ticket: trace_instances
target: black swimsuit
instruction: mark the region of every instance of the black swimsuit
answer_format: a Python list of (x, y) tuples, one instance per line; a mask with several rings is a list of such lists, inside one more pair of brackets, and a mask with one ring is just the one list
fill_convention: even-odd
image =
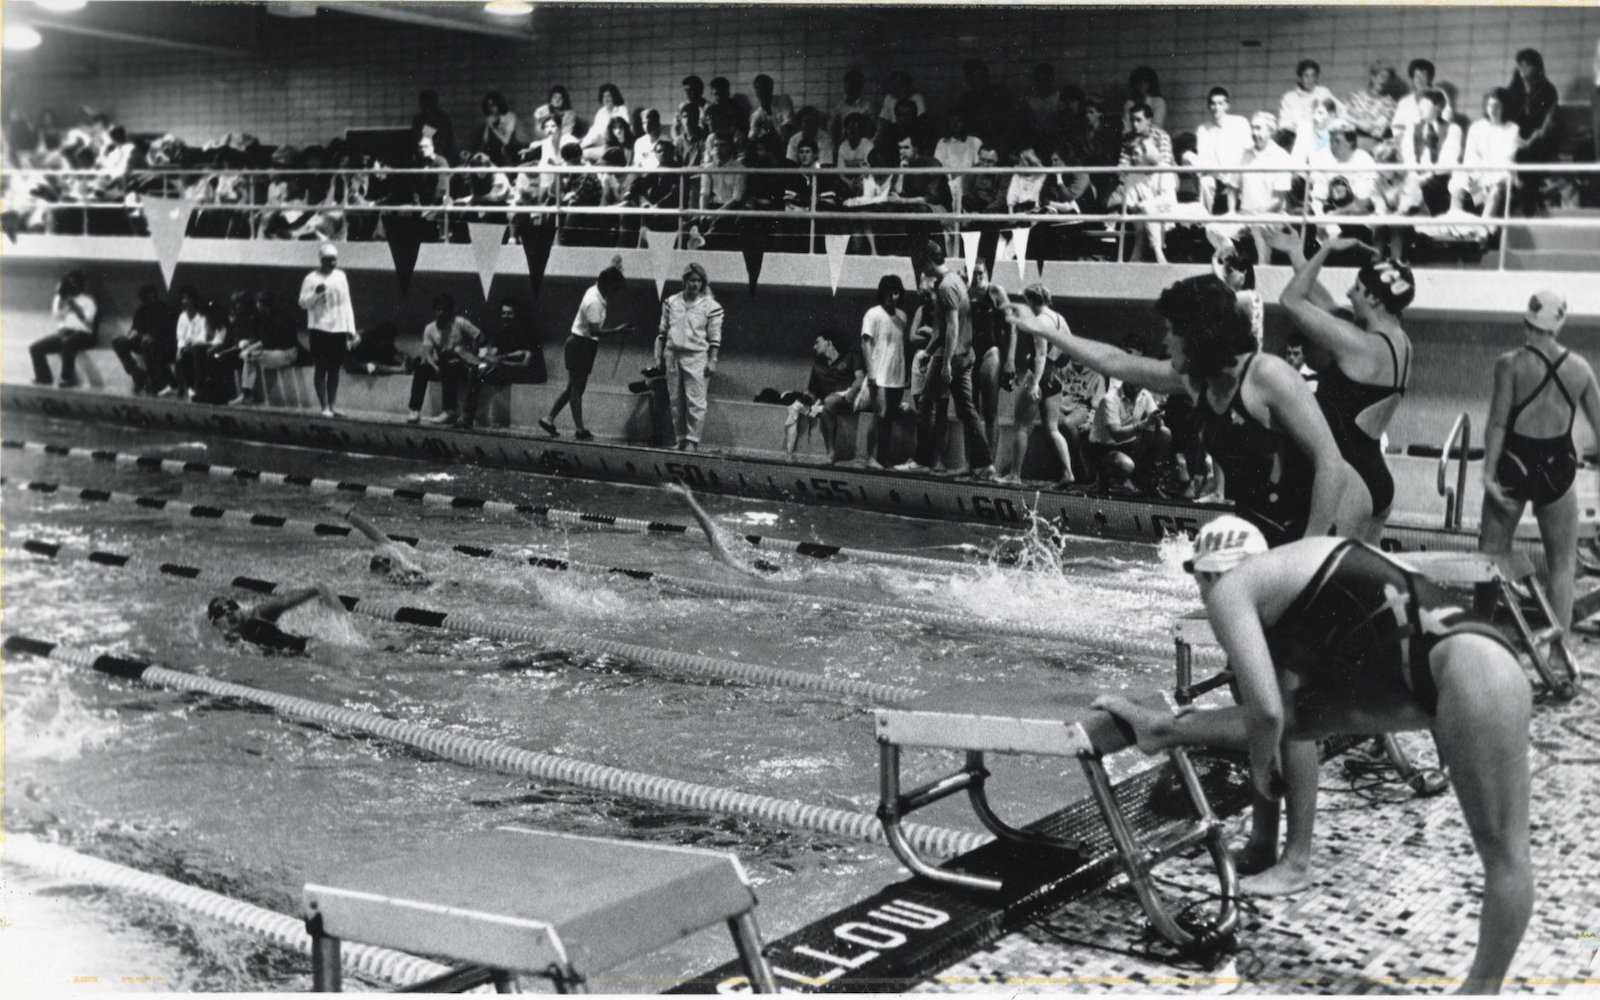
[[(1513, 404), (1508, 413), (1503, 450), (1496, 469), (1496, 475), (1507, 497), (1519, 502), (1531, 502), (1536, 508), (1552, 504), (1566, 494), (1576, 479), (1577, 457), (1572, 438), (1572, 430), (1578, 407), (1556, 372), (1572, 352), (1566, 350), (1553, 362), (1530, 345), (1524, 345), (1526, 349), (1541, 361), (1547, 369), (1545, 377), (1525, 400)], [(1570, 408), (1568, 427), (1562, 435), (1548, 438), (1528, 437), (1515, 432), (1516, 422), (1522, 411), (1553, 383)]]
[(242, 641), (251, 643), (259, 647), (265, 652), (295, 655), (305, 653), (308, 641), (305, 637), (286, 632), (273, 623), (257, 617), (252, 616), (243, 619), (225, 633), (229, 641)]
[(1315, 394), (1343, 457), (1356, 471), (1368, 489), (1374, 515), (1387, 511), (1392, 506), (1395, 491), (1394, 482), (1383, 455), (1380, 442), (1360, 427), (1357, 421), (1361, 415), (1391, 396), (1404, 396), (1409, 374), (1409, 355), (1403, 371), (1394, 344), (1378, 333), (1389, 348), (1394, 365), (1395, 383), (1387, 387), (1355, 382), (1335, 366), (1319, 374), (1319, 384)]
[(1256, 524), (1264, 533), (1270, 546), (1278, 546), (1302, 537), (1309, 517), (1314, 469), (1308, 457), (1282, 433), (1266, 428), (1244, 408), (1240, 394), (1256, 354), (1252, 353), (1240, 370), (1233, 398), (1221, 414), (1212, 410), (1208, 395), (1202, 392), (1195, 409), (1199, 419), (1202, 442), (1225, 474), (1225, 491), (1242, 516)]
[(1314, 656), (1316, 666), (1294, 695), (1296, 703), (1333, 703), (1349, 701), (1357, 691), (1387, 690), (1411, 699), (1430, 716), (1437, 712), (1438, 693), (1429, 660), (1433, 647), (1450, 636), (1475, 633), (1495, 640), (1515, 655), (1515, 651), (1498, 629), (1473, 615), (1465, 602), (1364, 544), (1346, 539), (1332, 552), (1278, 622), (1264, 630), (1275, 662), (1294, 653)]

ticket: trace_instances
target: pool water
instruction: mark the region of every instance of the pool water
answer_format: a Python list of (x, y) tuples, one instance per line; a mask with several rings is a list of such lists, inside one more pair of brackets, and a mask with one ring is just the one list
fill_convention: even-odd
[[(710, 599), (620, 577), (561, 573), (423, 549), (416, 557), (437, 582), (405, 592), (368, 575), (365, 543), (193, 520), (141, 509), (6, 489), (6, 632), (113, 650), (185, 670), (540, 751), (686, 780), (869, 813), (876, 807), (877, 758), (868, 703), (859, 698), (687, 679), (628, 662), (300, 608), (282, 624), (313, 639), (307, 658), (267, 657), (228, 643), (205, 622), (203, 608), (216, 589), (77, 562), (40, 560), (19, 551), (24, 537), (120, 551), (300, 585), (321, 579), (343, 594), (406, 598), (410, 604), (574, 630), (636, 644), (927, 690), (978, 683), (1011, 689), (1160, 687), (1171, 684), (1170, 659), (1086, 654), (1050, 641), (988, 635), (983, 617), (1125, 629), (1130, 636), (1163, 637), (1169, 617), (1196, 604), (1153, 548), (1088, 540), (1067, 545), (1067, 572), (1033, 573), (986, 564), (953, 565), (949, 576), (783, 555), (779, 586), (802, 592), (971, 615), (971, 629), (942, 631), (889, 614)], [(904, 876), (887, 848), (467, 768), (380, 742), (201, 697), (165, 692), (27, 657), (9, 657), (4, 668), (6, 827), (293, 915), (302, 883), (318, 873), (502, 824), (736, 851), (757, 885), (763, 933), (774, 939)], [(245, 935), (133, 898), (7, 870), (8, 894), (29, 894), (33, 913), (80, 915), (66, 946), (92, 974), (57, 961), (50, 976), (95, 975), (168, 989), (273, 990), (306, 988), (307, 964)], [(688, 511), (667, 492), (505, 472), (13, 417), (6, 436), (687, 523)], [(751, 582), (710, 560), (702, 536), (640, 536), (554, 529), (529, 519), (370, 498), (358, 508), (385, 531), (727, 582)], [(730, 531), (937, 556), (1002, 542), (998, 529), (709, 495), (701, 503)], [(7, 483), (39, 480), (324, 521), (340, 521), (350, 497), (7, 451)], [(1004, 816), (1025, 823), (1084, 792), (1074, 761), (998, 760), (992, 794)], [(708, 932), (615, 971), (613, 991), (651, 991), (732, 957), (725, 934)], [(960, 798), (919, 813), (924, 823), (979, 830)], [(915, 782), (954, 758), (911, 757)], [(1142, 763), (1127, 754), (1111, 762), (1123, 774)]]

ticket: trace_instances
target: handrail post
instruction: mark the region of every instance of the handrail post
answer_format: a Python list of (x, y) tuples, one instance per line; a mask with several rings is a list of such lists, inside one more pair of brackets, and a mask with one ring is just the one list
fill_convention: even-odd
[(1497, 270), (1503, 272), (1506, 268), (1510, 228), (1511, 210), (1514, 188), (1520, 180), (1520, 171), (1517, 164), (1513, 163), (1505, 189), (1502, 208), (1502, 222), (1497, 259)]
[(1462, 427), (1460, 444), (1461, 450), (1458, 460), (1456, 493), (1457, 497), (1454, 528), (1460, 529), (1463, 522), (1463, 512), (1465, 505), (1465, 489), (1471, 437), (1471, 420), (1468, 412), (1463, 412), (1461, 416)]
[(819, 177), (813, 176), (809, 185), (810, 191), (810, 209), (811, 217), (809, 221), (809, 236), (806, 247), (806, 255), (815, 253), (817, 220), (815, 216), (817, 211), (818, 203)]

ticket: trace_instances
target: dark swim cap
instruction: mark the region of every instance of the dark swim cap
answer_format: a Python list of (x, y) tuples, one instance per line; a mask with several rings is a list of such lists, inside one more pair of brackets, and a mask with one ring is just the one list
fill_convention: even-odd
[(1357, 275), (1357, 282), (1390, 313), (1398, 315), (1413, 301), (1415, 293), (1415, 283), (1410, 267), (1389, 259), (1384, 259), (1363, 267)]
[(241, 609), (238, 602), (230, 598), (219, 596), (211, 599), (207, 607), (207, 617), (213, 623), (222, 618)]

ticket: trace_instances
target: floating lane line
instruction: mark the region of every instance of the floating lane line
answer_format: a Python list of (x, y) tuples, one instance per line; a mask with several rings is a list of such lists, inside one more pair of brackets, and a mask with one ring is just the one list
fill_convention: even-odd
[[(258, 934), (282, 948), (305, 955), (311, 954), (311, 940), (303, 918), (290, 916), (191, 885), (84, 854), (13, 831), (5, 836), (4, 855), (7, 861), (58, 878), (80, 881), (154, 899), (193, 912), (222, 923)], [(451, 971), (450, 967), (404, 953), (355, 942), (344, 942), (340, 956), (347, 971), (385, 980), (400, 986), (424, 982)]]
[[(907, 702), (925, 693), (917, 689), (881, 683), (833, 677), (610, 640), (569, 629), (544, 628), (466, 613), (413, 606), (399, 601), (337, 595), (347, 611), (380, 620), (446, 630), (509, 641), (533, 643), (549, 649), (561, 649), (610, 656), (668, 671), (719, 680), (861, 697), (888, 703)], [(63, 562), (79, 561), (199, 584), (227, 587), (268, 596), (287, 588), (279, 582), (176, 563), (157, 561), (124, 553), (82, 549), (36, 539), (25, 539), (19, 547), (30, 554)]]
[[(692, 593), (717, 598), (824, 607), (868, 615), (892, 615), (959, 633), (981, 631), (990, 634), (1068, 643), (1095, 652), (1162, 658), (1172, 654), (1169, 641), (1131, 636), (1121, 629), (1090, 626), (1053, 626), (818, 595), (702, 580), (635, 568), (610, 566), (557, 558), (504, 552), (480, 546), (432, 541), (411, 535), (390, 533), (389, 540), (419, 549), (430, 548), (476, 558), (487, 558), (549, 571), (570, 571), (598, 575), (613, 575), (677, 587)], [(349, 537), (355, 530), (348, 525), (293, 519), (265, 513), (229, 509), (71, 485), (36, 481), (15, 483), (0, 476), (4, 488), (44, 494), (70, 496), (86, 502), (126, 504), (211, 524), (224, 523), (281, 530), (322, 537)], [(1222, 659), (1215, 649), (1203, 647), (1196, 651), (1202, 661)]]
[[(164, 689), (204, 694), (264, 706), (294, 720), (338, 727), (398, 743), (458, 763), (546, 781), (554, 781), (613, 795), (695, 810), (743, 816), (781, 826), (881, 844), (886, 843), (879, 820), (873, 815), (678, 780), (521, 748), (254, 687), (232, 683), (136, 659), (26, 636), (10, 635), (0, 645), (7, 654), (29, 655)], [(949, 856), (965, 853), (993, 839), (979, 833), (912, 824), (906, 828), (914, 843), (928, 852)]]
[[(83, 459), (150, 470), (300, 487), (315, 491), (390, 498), (427, 505), (534, 517), (556, 526), (652, 536), (669, 535), (683, 536), (699, 528), (688, 524), (631, 518), (596, 512), (573, 511), (536, 504), (520, 504), (413, 489), (258, 470), (225, 465), (106, 450), (0, 438), (0, 447), (43, 454), (52, 457)], [(754, 535), (742, 535), (754, 547), (794, 553), (818, 559), (844, 559), (914, 568), (920, 571), (949, 574), (969, 564), (947, 560)]]

